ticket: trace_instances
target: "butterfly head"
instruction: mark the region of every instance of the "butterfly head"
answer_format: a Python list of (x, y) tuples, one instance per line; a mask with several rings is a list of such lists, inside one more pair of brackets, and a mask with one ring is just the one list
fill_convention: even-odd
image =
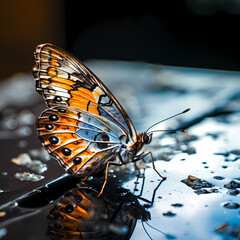
[(144, 132), (143, 134), (142, 132), (142, 140), (143, 144), (150, 144), (152, 140), (152, 133), (148, 133)]

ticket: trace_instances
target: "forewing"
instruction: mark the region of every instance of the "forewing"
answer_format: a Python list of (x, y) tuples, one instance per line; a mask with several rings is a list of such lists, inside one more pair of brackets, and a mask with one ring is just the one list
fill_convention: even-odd
[[(36, 81), (36, 89), (45, 99), (49, 107), (58, 106), (68, 106), (79, 110), (80, 111), (86, 111), (90, 113), (94, 116), (100, 116), (117, 125), (123, 130), (125, 137), (125, 143), (131, 144), (137, 141), (137, 135), (134, 127), (130, 119), (127, 114), (116, 99), (103, 83), (82, 63), (74, 57), (65, 51), (51, 44), (41, 44), (36, 49), (35, 56), (36, 64), (33, 71)], [(121, 139), (124, 140), (124, 139), (121, 135)]]

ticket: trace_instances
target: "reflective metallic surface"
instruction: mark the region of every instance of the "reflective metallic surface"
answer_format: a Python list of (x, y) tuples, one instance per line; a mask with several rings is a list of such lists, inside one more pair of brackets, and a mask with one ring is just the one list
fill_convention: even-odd
[[(77, 239), (85, 238), (98, 237), (103, 233), (116, 239), (130, 239), (134, 240), (147, 239), (175, 239), (185, 240), (192, 239), (203, 240), (207, 239), (220, 240), (239, 238), (240, 214), (239, 188), (240, 180), (240, 150), (239, 146), (240, 120), (240, 94), (239, 85), (240, 77), (238, 73), (185, 69), (143, 64), (133, 64), (122, 62), (92, 62), (88, 65), (104, 82), (116, 96), (130, 116), (139, 132), (143, 131), (156, 122), (189, 107), (191, 111), (179, 117), (159, 125), (154, 129), (174, 129), (180, 127), (188, 127), (188, 133), (181, 132), (173, 134), (161, 133), (153, 135), (153, 140), (146, 150), (152, 150), (156, 167), (167, 179), (160, 184), (160, 178), (152, 168), (150, 159), (146, 158), (146, 163), (139, 163), (140, 175), (131, 164), (121, 168), (115, 167), (110, 169), (109, 180), (102, 198), (95, 198), (104, 180), (103, 173), (89, 179), (83, 183), (69, 176), (60, 177), (64, 172), (40, 147), (34, 128), (34, 123), (28, 124), (23, 119), (23, 109), (6, 106), (1, 112), (0, 130), (1, 148), (0, 197), (1, 206), (0, 213), (0, 238), (5, 239), (15, 239), (20, 236), (25, 239), (56, 239), (57, 234), (70, 237), (69, 230), (79, 233)], [(47, 165), (47, 170), (41, 173), (45, 178), (35, 182), (15, 178), (14, 174), (27, 172), (38, 174), (32, 169), (15, 163), (10, 160), (26, 152), (32, 161), (38, 160)], [(28, 117), (30, 112), (37, 117), (44, 106), (36, 103), (40, 100), (36, 98), (29, 106)], [(90, 215), (85, 219), (78, 213), (84, 210)], [(77, 215), (73, 224), (69, 220), (76, 209)], [(30, 129), (27, 135), (18, 134), (26, 127)], [(87, 226), (94, 230), (90, 237)], [(100, 224), (94, 224), (95, 217), (99, 220)], [(82, 202), (78, 196), (87, 197)], [(70, 214), (65, 211), (74, 210)], [(125, 222), (122, 217), (127, 217)]]

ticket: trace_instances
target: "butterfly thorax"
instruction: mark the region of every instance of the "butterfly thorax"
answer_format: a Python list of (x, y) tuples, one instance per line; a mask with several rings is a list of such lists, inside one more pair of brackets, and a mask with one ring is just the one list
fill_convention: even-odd
[(123, 164), (125, 164), (136, 161), (137, 156), (138, 154), (142, 149), (144, 144), (143, 140), (144, 138), (142, 137), (146, 134), (144, 133), (140, 133), (142, 134), (138, 134), (137, 139), (132, 145), (122, 145), (119, 151), (120, 157)]

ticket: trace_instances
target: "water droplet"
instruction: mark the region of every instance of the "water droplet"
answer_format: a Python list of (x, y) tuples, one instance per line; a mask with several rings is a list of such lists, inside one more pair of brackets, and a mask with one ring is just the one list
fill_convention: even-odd
[(12, 119), (8, 119), (5, 123), (6, 127), (9, 129), (15, 129), (18, 125), (18, 124), (17, 120), (10, 118)]
[(238, 203), (231, 202), (227, 202), (229, 203), (225, 203), (223, 206), (226, 208), (231, 209), (238, 209), (240, 206)]
[(7, 229), (5, 228), (1, 228), (0, 231), (0, 238), (4, 237), (7, 233)]
[(26, 136), (30, 136), (32, 133), (32, 129), (30, 127), (24, 126), (19, 128), (18, 127), (17, 131), (16, 131), (18, 136), (22, 137)]

